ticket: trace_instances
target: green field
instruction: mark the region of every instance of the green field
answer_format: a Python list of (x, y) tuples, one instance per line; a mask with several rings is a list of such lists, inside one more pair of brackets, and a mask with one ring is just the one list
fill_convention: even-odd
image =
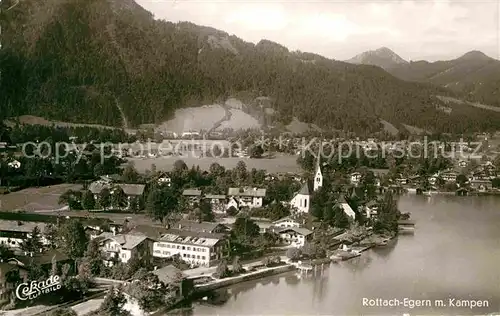
[(129, 161), (133, 162), (136, 169), (140, 172), (144, 172), (151, 169), (152, 164), (155, 164), (158, 171), (171, 171), (176, 160), (183, 160), (189, 167), (198, 165), (203, 170), (208, 170), (211, 164), (215, 162), (225, 167), (226, 168), (233, 169), (240, 160), (246, 163), (248, 169), (256, 168), (257, 169), (263, 169), (271, 173), (284, 172), (293, 172), (300, 173), (301, 171), (300, 167), (296, 164), (297, 156), (279, 156), (273, 159), (233, 158), (215, 158), (205, 157), (201, 158), (185, 157), (170, 157), (148, 158), (143, 159), (139, 158), (130, 158)]

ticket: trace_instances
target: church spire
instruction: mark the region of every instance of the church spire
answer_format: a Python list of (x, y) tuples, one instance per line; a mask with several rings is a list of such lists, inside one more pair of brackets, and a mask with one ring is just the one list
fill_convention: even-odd
[(316, 159), (316, 168), (314, 180), (314, 191), (316, 191), (321, 187), (322, 187), (323, 182), (323, 178), (322, 174), (320, 161), (321, 155), (321, 147), (319, 147), (318, 152)]

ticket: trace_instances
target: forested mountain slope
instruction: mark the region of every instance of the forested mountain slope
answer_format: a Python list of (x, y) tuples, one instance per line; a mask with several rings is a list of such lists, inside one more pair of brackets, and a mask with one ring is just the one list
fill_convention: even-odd
[(436, 95), (455, 96), (450, 90), (424, 83), (405, 82), (374, 66), (355, 65), (327, 59), (311, 53), (291, 52), (281, 45), (265, 40), (254, 45), (221, 31), (188, 23), (173, 23), (154, 20), (152, 15), (130, 0), (21, 0), (20, 4), (5, 16), (2, 29), (3, 45), (0, 55), (2, 74), (0, 97), (1, 112), (4, 117), (31, 114), (62, 121), (105, 124), (123, 127), (125, 117), (129, 128), (144, 123), (165, 121), (178, 108), (212, 103), (241, 91), (248, 91), (257, 96), (270, 96), (273, 100), (273, 106), (284, 123), (289, 122), (293, 117), (328, 128), (335, 128), (367, 133), (381, 129), (380, 118), (395, 124), (403, 123), (431, 130), (450, 132), (498, 128), (500, 124), (500, 114), (456, 104), (451, 113), (440, 112)]

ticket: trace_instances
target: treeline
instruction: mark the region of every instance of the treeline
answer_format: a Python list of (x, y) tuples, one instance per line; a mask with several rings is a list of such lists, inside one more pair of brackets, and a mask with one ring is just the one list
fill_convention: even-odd
[(48, 126), (44, 125), (25, 125), (17, 124), (10, 128), (4, 125), (2, 128), (4, 140), (14, 144), (20, 144), (28, 142), (46, 142), (53, 143), (62, 142), (89, 143), (93, 142), (100, 143), (110, 142), (115, 143), (125, 143), (134, 142), (137, 140), (135, 136), (127, 134), (123, 129), (114, 129), (91, 127), (64, 127), (52, 125)]
[[(141, 8), (110, 1), (71, 0), (58, 4), (44, 3), (31, 0), (23, 2), (10, 12), (5, 25), (5, 37), (0, 58), (3, 78), (0, 89), (0, 107), (4, 115), (13, 116), (27, 113), (60, 120), (123, 126), (122, 110), (130, 125), (163, 121), (180, 106), (189, 106), (210, 103), (241, 91), (247, 91), (257, 96), (271, 96), (274, 100), (274, 108), (280, 121), (289, 122), (294, 115), (304, 122), (312, 122), (324, 127), (368, 134), (381, 129), (380, 117), (394, 124), (404, 123), (435, 131), (451, 132), (495, 129), (500, 123), (500, 114), (457, 105), (450, 115), (435, 109), (440, 102), (434, 95), (454, 95), (448, 90), (429, 85), (401, 81), (377, 67), (352, 65), (327, 59), (313, 54), (290, 52), (283, 46), (264, 40), (255, 45), (223, 32), (185, 22), (177, 24), (154, 20), (152, 15)], [(43, 21), (29, 14), (36, 11), (49, 12), (51, 8), (54, 16)], [(221, 40), (225, 45), (209, 44)]]

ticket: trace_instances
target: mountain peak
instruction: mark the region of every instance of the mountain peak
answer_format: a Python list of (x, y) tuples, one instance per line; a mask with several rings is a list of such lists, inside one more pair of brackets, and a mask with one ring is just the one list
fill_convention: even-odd
[(493, 59), (482, 52), (477, 50), (473, 50), (473, 51), (468, 52), (463, 55), (457, 59), (464, 60), (486, 60)]
[(371, 65), (378, 66), (385, 69), (392, 68), (401, 64), (407, 64), (408, 62), (395, 53), (390, 49), (386, 47), (382, 47), (375, 50), (373, 50), (362, 53), (347, 61), (348, 63), (359, 64)]

